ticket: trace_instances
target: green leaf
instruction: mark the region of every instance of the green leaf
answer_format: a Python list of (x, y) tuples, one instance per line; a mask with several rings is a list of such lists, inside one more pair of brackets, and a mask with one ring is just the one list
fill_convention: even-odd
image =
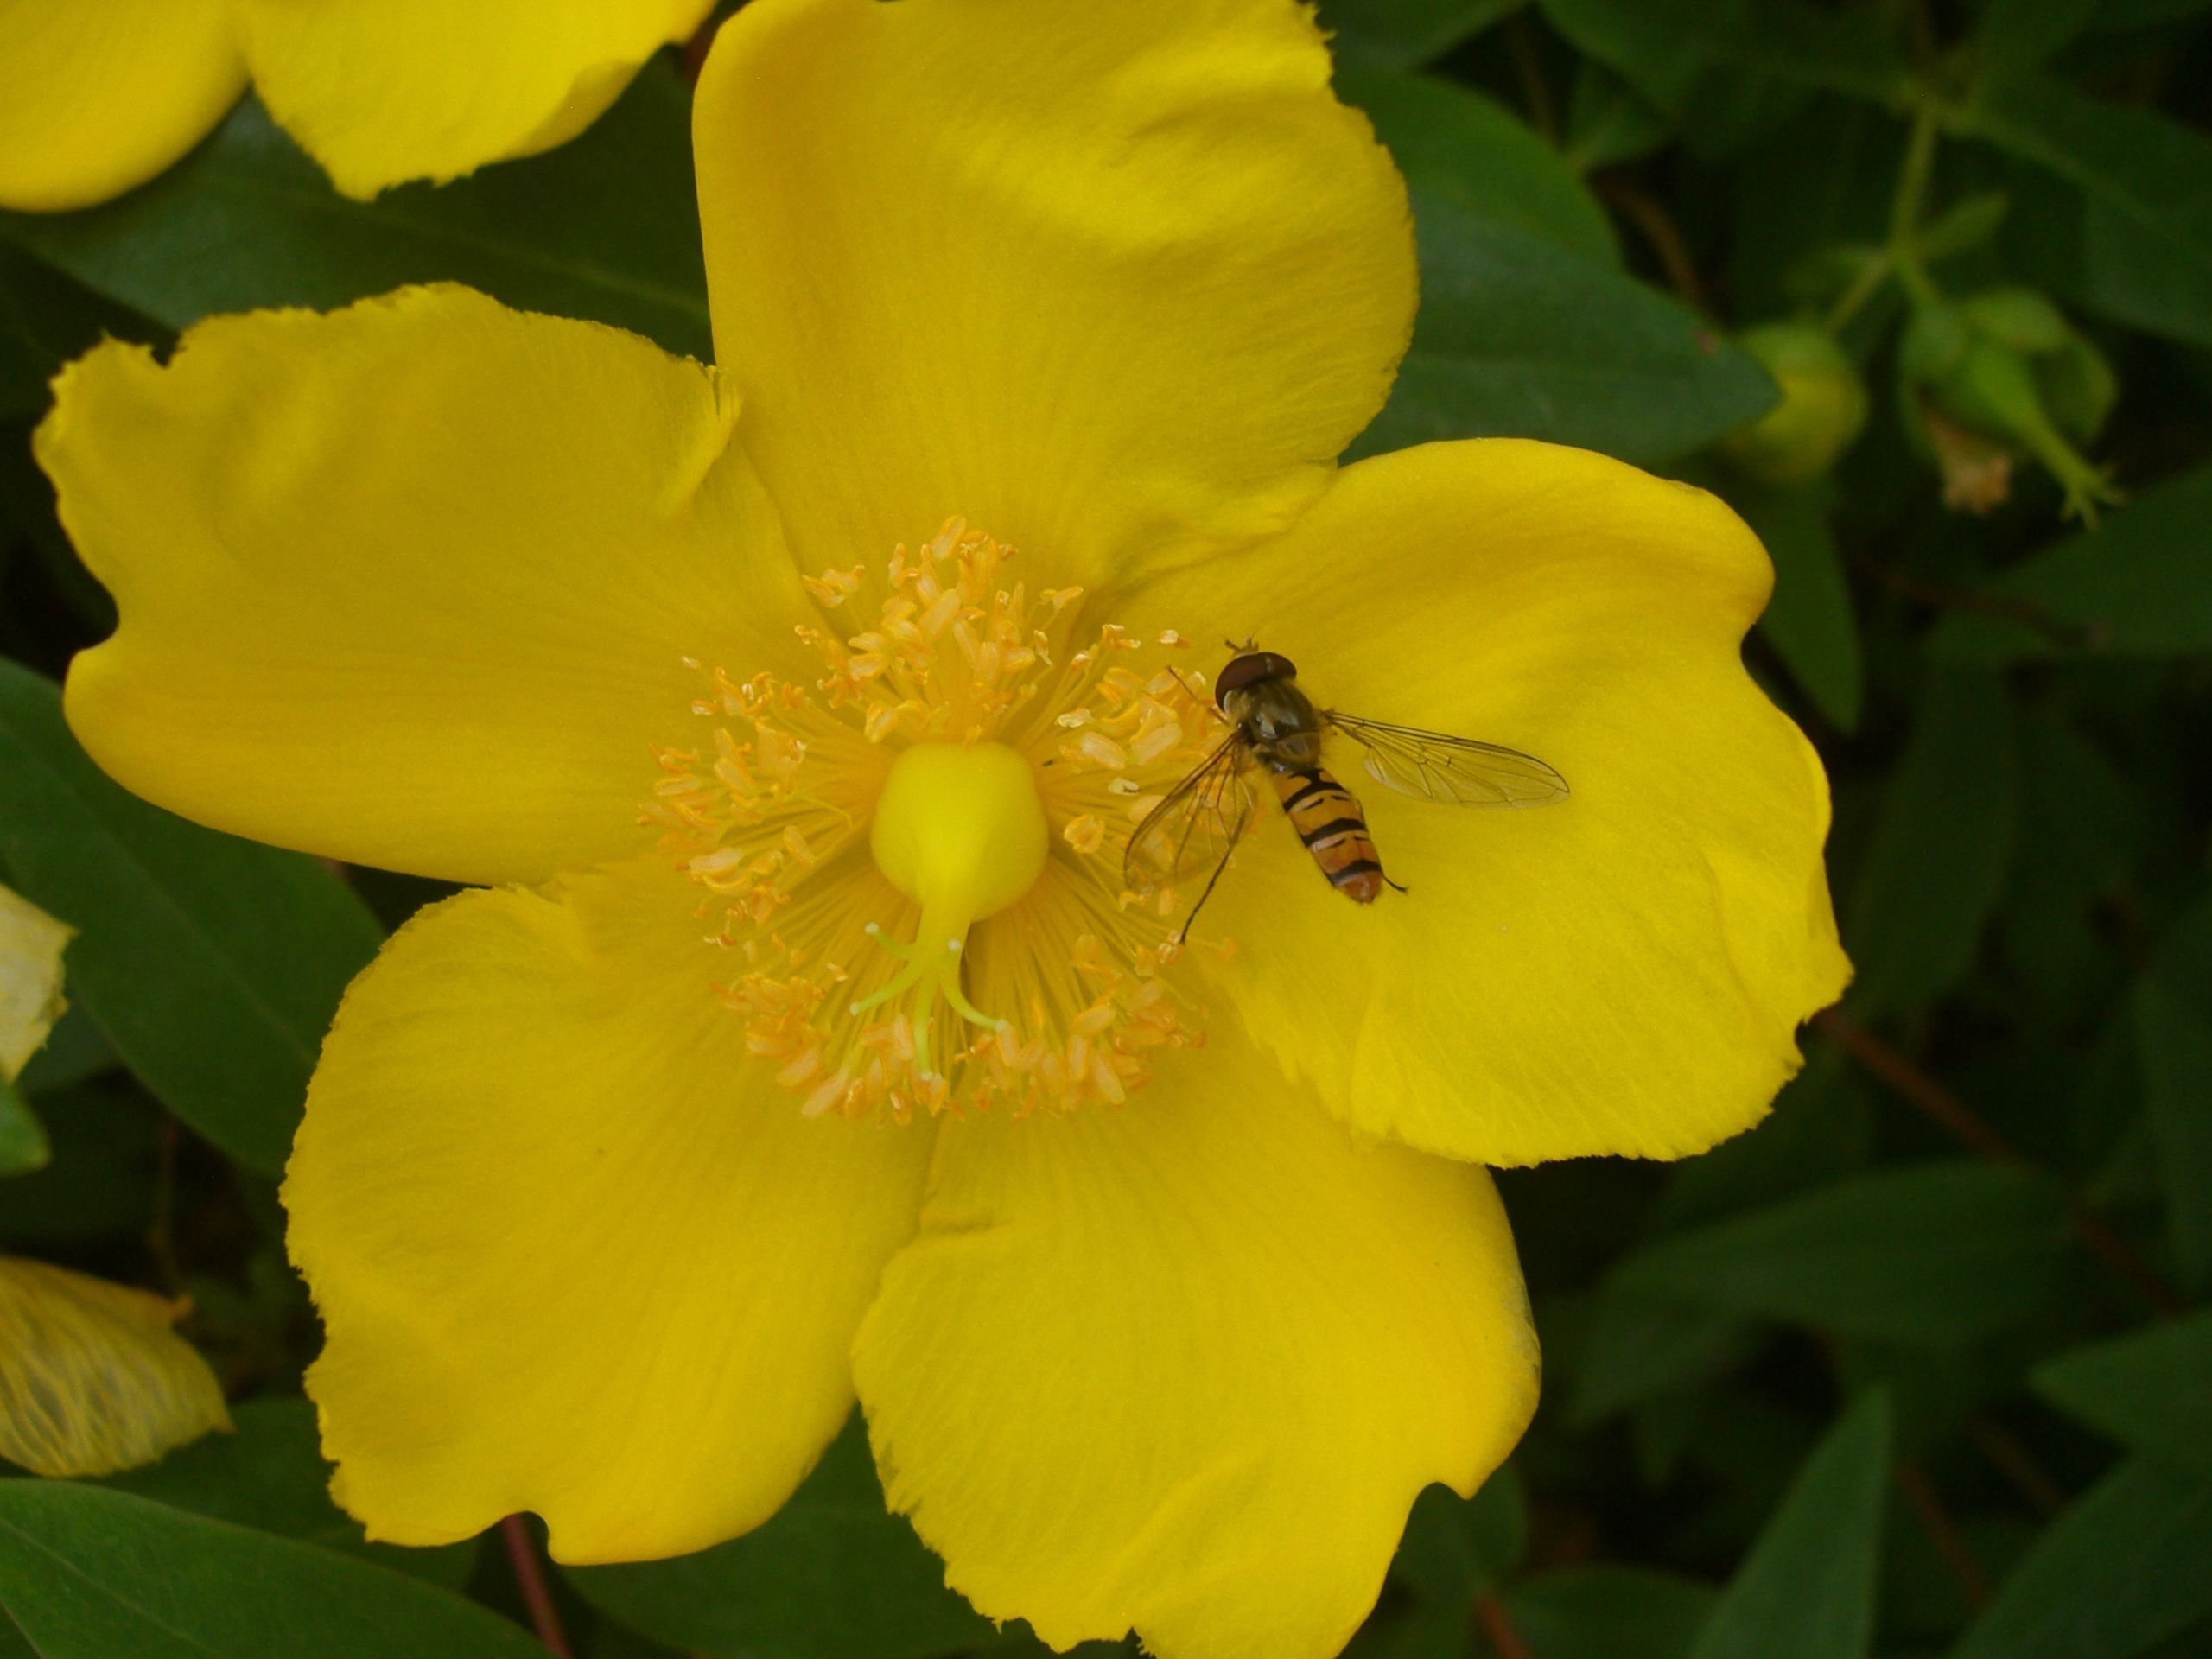
[(1333, 34), (1332, 49), (1342, 64), (1391, 69), (1416, 69), (1520, 8), (1526, 0), (1320, 0), (1319, 22)]
[(1955, 983), (1970, 964), (1985, 924), (2003, 889), (2017, 821), (2020, 785), (2014, 716), (2002, 682), (1993, 674), (1950, 670), (1929, 673), (1911, 734), (1887, 786), (1872, 842), (1845, 910), (1843, 939), (1858, 970), (1851, 1003), (1861, 1018), (1924, 1006)]
[(97, 1484), (213, 1519), (326, 1547), (457, 1589), (467, 1581), (479, 1552), (475, 1540), (437, 1548), (406, 1548), (366, 1541), (361, 1526), (340, 1510), (328, 1495), (331, 1468), (320, 1452), (315, 1408), (304, 1399), (280, 1398), (247, 1402), (232, 1408), (234, 1433), (207, 1436), (146, 1467), (108, 1478)]
[(2033, 273), (2036, 281), (2070, 305), (2118, 323), (2187, 343), (2206, 345), (2212, 316), (2212, 272), (2189, 260), (2174, 258), (2158, 238), (2139, 235), (2133, 219), (2061, 175), (2014, 155), (1990, 158), (2010, 206), (2002, 232), (2003, 249), (2014, 269)]
[(2131, 1659), (2212, 1611), (2212, 1483), (2139, 1458), (2124, 1463), (2065, 1511), (2017, 1565), (1950, 1659)]
[(799, 1490), (772, 1521), (751, 1534), (689, 1557), (640, 1564), (563, 1569), (571, 1585), (601, 1610), (642, 1633), (679, 1648), (749, 1659), (921, 1659), (991, 1643), (994, 1629), (944, 1584), (942, 1564), (918, 1541), (906, 1520), (887, 1510), (860, 1418), (856, 1414)]
[(2073, 1350), (2040, 1365), (2031, 1376), (2031, 1385), (2045, 1399), (2113, 1439), (2157, 1460), (2212, 1481), (2212, 1310), (2141, 1329), (2112, 1340)]
[(1588, 259), (1617, 266), (1620, 257), (1605, 212), (1561, 156), (1507, 109), (1478, 92), (1433, 77), (1347, 68), (1335, 79), (1339, 95), (1367, 113), (1408, 182), (1478, 217), (1542, 236)]
[(82, 1009), (73, 1007), (65, 1011), (44, 1045), (31, 1058), (16, 1081), (23, 1092), (32, 1096), (79, 1084), (114, 1068), (118, 1064), (96, 1025)]
[(68, 955), (70, 993), (96, 1020), (116, 1052), (159, 1099), (231, 1155), (266, 1174), (281, 1172), (323, 1034), (346, 985), (375, 953), (381, 933), (359, 899), (320, 861), (205, 830), (138, 800), (99, 772), (64, 724), (58, 687), (11, 663), (0, 663), (0, 859), (25, 897), (79, 931)]
[(1495, 1472), (1471, 1500), (1462, 1500), (1445, 1486), (1431, 1485), (1418, 1494), (1389, 1572), (1395, 1597), (1401, 1605), (1370, 1620), (1347, 1650), (1346, 1659), (1436, 1659), (1439, 1655), (1471, 1653), (1476, 1601), (1501, 1592), (1505, 1578), (1521, 1561), (1527, 1548), (1528, 1520), (1525, 1497), (1517, 1477), (1509, 1465)]
[(1715, 1592), (1702, 1584), (1669, 1573), (1635, 1567), (1596, 1565), (1558, 1570), (1514, 1587), (1503, 1599), (1507, 1617), (1530, 1654), (1547, 1659), (1687, 1659), (1716, 1601)]
[(1730, 499), (1767, 548), (1775, 567), (1776, 589), (1758, 622), (1759, 631), (1822, 714), (1845, 733), (1857, 729), (1863, 698), (1864, 671), (1858, 626), (1848, 585), (1829, 520), (1834, 487), (1825, 481), (1794, 489), (1741, 485), (1730, 490)]
[(28, 429), (0, 430), (0, 563), (11, 539), (43, 565), (48, 580), (86, 626), (86, 637), (103, 637), (114, 629), (117, 613), (110, 595), (85, 567), (59, 523), (53, 486), (35, 460)]
[(1461, 1499), (1446, 1487), (1433, 1484), (1423, 1491), (1414, 1503), (1393, 1571), (1421, 1596), (1465, 1611), (1476, 1597), (1496, 1592), (1523, 1558), (1529, 1540), (1526, 1497), (1518, 1477), (1509, 1464), (1496, 1471), (1471, 1499)]
[(68, 1482), (0, 1480), (0, 1603), (42, 1659), (544, 1659), (544, 1649), (521, 1629), (450, 1592), (341, 1554), (192, 1515), (124, 1493)]
[(1907, 72), (1884, 35), (1863, 16), (1832, 16), (1792, 0), (1541, 0), (1547, 19), (1580, 51), (1622, 76), (1701, 149), (1731, 149), (1787, 111), (1794, 96), (1813, 87), (1885, 103), (1892, 101), (1908, 83)]
[[(1997, 918), (2006, 967), (2029, 993), (2053, 1008), (2101, 1008), (2109, 997), (2114, 964), (2108, 943), (2109, 909), (2133, 885), (2132, 868), (2145, 845), (2145, 791), (2093, 739), (2047, 709), (2035, 709), (2024, 724), (2022, 811), (2007, 890)], [(2128, 1109), (2136, 1104), (2130, 1084)]]
[(1563, 156), (1577, 174), (1586, 174), (1649, 154), (1666, 143), (1669, 134), (1664, 120), (1624, 79), (1598, 62), (1586, 58), (1579, 62), (1570, 96)]
[(406, 185), (367, 203), (344, 199), (251, 98), (245, 99), (209, 140), (152, 183), (94, 210), (66, 215), (0, 215), (0, 232), (92, 288), (176, 329), (212, 313), (289, 305), (330, 308), (410, 283), (447, 279), (467, 283), (517, 307), (601, 321), (648, 335), (669, 349), (705, 358), (711, 353), (690, 149), (688, 90), (670, 69), (650, 64), (619, 102), (582, 137), (526, 164), (495, 166), (448, 186)]
[(44, 1168), (51, 1160), (51, 1142), (41, 1122), (13, 1082), (0, 1076), (0, 1178), (20, 1175)]
[(41, 415), (49, 403), (48, 381), (67, 362), (109, 334), (131, 339), (149, 339), (157, 332), (137, 315), (96, 295), (19, 249), (0, 242), (0, 419), (33, 419)]
[(2212, 904), (2201, 904), (2175, 925), (2158, 955), (2135, 990), (2133, 1013), (2138, 1055), (2167, 1203), (2170, 1234), (2184, 1281), (2195, 1290), (2212, 1289)]
[(1741, 1317), (1615, 1289), (1599, 1292), (1592, 1306), (1567, 1406), (1568, 1422), (1580, 1429), (1654, 1397), (1703, 1381), (1741, 1363), (1752, 1350), (1755, 1337)]
[(2192, 259), (2176, 257), (2163, 239), (2140, 234), (2136, 221), (2110, 202), (2093, 195), (2084, 199), (2082, 215), (2079, 281), (2082, 303), (2105, 317), (2158, 335), (2198, 346), (2212, 346), (2212, 270)]
[(1980, 591), (1998, 607), (2012, 607), (2044, 625), (1999, 614), (1953, 613), (1929, 636), (1929, 654), (1951, 662), (1988, 664), (2074, 656), (2158, 658), (2212, 652), (2212, 541), (2202, 531), (2212, 520), (2212, 467), (2160, 485), (2111, 515), (2096, 531), (2079, 531), (2012, 569)]
[(1778, 1507), (1716, 1604), (1692, 1651), (1693, 1659), (1770, 1659), (1785, 1653), (1792, 1659), (1866, 1659), (1872, 1631), (1884, 1501), (1890, 1459), (1891, 1415), (1886, 1395), (1878, 1390), (1863, 1395), (1836, 1423), (1802, 1467)]
[(158, 1111), (137, 1090), (104, 1083), (66, 1088), (39, 1096), (39, 1109), (53, 1145), (54, 1159), (43, 1168), (0, 1183), (0, 1237), (42, 1244), (94, 1238), (100, 1235), (143, 1230), (153, 1198), (161, 1130)]
[(1387, 407), (1352, 448), (1355, 454), (1376, 453), (1436, 439), (1497, 435), (1535, 437), (1592, 448), (1649, 464), (1688, 453), (1765, 411), (1777, 397), (1771, 382), (1745, 354), (1719, 340), (1693, 313), (1604, 264), (1570, 253), (1546, 237), (1485, 218), (1416, 186), (1412, 193), (1421, 246), (1421, 300), (1413, 341)]
[(1988, 0), (1976, 34), (1976, 47), (1985, 64), (1997, 69), (2018, 69), (2044, 62), (2066, 48), (2090, 25), (2099, 9), (2099, 0)]
[(1773, 1203), (1860, 1172), (1868, 1162), (1872, 1143), (1872, 1116), (1865, 1093), (1840, 1049), (1824, 1044), (1813, 1048), (1798, 1074), (1784, 1085), (1768, 1116), (1751, 1130), (1669, 1168), (1665, 1189), (1645, 1216), (1648, 1232), (1667, 1232)]
[(2212, 0), (2100, 0), (2093, 27), (2101, 32), (2155, 28), (2194, 18), (2212, 9)]
[(1958, 200), (1919, 229), (1912, 238), (1923, 259), (1932, 262), (1950, 258), (1985, 245), (1997, 234), (2011, 208), (2011, 198), (2001, 191), (1989, 191)]
[(1623, 1258), (1609, 1278), (1614, 1288), (1669, 1299), (1687, 1306), (1789, 1320), (1843, 1334), (1942, 1346), (1968, 1343), (2036, 1313), (2049, 1300), (2069, 1245), (2064, 1194), (2055, 1184), (2023, 1169), (1943, 1160), (1835, 1183), (1790, 1201), (1643, 1245)]
[(2212, 140), (2152, 110), (2105, 104), (2049, 75), (2029, 71), (1989, 77), (1956, 120), (1957, 129), (2011, 151), (2081, 189), (2088, 206), (2082, 249), (2086, 283), (2100, 308), (2125, 321), (2202, 344), (2212, 344), (2212, 312), (2191, 303), (2212, 294)]
[(2096, 29), (2156, 29), (2171, 22), (2183, 22), (2212, 10), (2212, 0), (2098, 0)]

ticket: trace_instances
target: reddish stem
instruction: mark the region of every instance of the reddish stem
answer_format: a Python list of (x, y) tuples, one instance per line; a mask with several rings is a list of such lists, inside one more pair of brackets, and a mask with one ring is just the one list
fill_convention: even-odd
[(1478, 1598), (1475, 1605), (1477, 1620), (1484, 1636), (1500, 1659), (1533, 1659), (1533, 1656), (1511, 1624), (1502, 1605), (1495, 1596), (1486, 1594)]
[(1675, 289), (1686, 305), (1702, 315), (1711, 314), (1710, 296), (1698, 272), (1685, 238), (1662, 204), (1619, 171), (1600, 175), (1594, 182), (1609, 204), (1632, 221), (1649, 244)]
[(1992, 1592), (1988, 1577), (1936, 1490), (1916, 1465), (1900, 1461), (1893, 1470), (1895, 1481), (1938, 1553), (1954, 1575), (1970, 1608), (1977, 1611), (1987, 1604)]
[(518, 1513), (504, 1516), (500, 1525), (516, 1577), (535, 1632), (541, 1643), (558, 1659), (574, 1659), (524, 1518)]
[(1991, 1419), (1978, 1415), (1967, 1419), (1966, 1433), (1986, 1459), (2045, 1519), (2056, 1516), (2067, 1504), (2067, 1493), (2021, 1444)]

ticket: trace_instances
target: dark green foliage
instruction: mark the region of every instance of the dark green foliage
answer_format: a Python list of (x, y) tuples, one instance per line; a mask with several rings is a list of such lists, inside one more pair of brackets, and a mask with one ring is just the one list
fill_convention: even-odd
[(2062, 1196), (2053, 1182), (2024, 1172), (1962, 1160), (1944, 1160), (1840, 1181), (1794, 1199), (1656, 1242), (1624, 1256), (1611, 1276), (1614, 1285), (1692, 1306), (1790, 1321), (1840, 1334), (1930, 1344), (1967, 1342), (2034, 1314), (2050, 1295), (2066, 1241)]
[[(1361, 1659), (2167, 1659), (2212, 1653), (2212, 0), (1322, 0), (1346, 100), (1366, 111), (1408, 179), (1422, 270), (1418, 327), (1392, 398), (1355, 453), (1475, 435), (1535, 436), (1596, 447), (1722, 493), (1770, 546), (1777, 587), (1745, 660), (1817, 747), (1834, 785), (1833, 888), (1858, 977), (1764, 1123), (1679, 1166), (1591, 1160), (1503, 1176), (1546, 1349), (1547, 1400), (1519, 1452), (1471, 1501), (1423, 1492), (1376, 1612), (1354, 1642)], [(347, 979), (431, 887), (245, 845), (146, 807), (98, 772), (67, 731), (54, 683), (113, 613), (69, 548), (28, 445), (55, 369), (106, 334), (155, 346), (213, 311), (340, 303), (410, 281), (449, 280), (711, 355), (682, 73), (664, 60), (576, 143), (448, 187), (343, 200), (250, 99), (179, 167), (124, 199), (80, 214), (0, 218), (0, 879), (73, 925), (67, 1017), (0, 1103), (0, 1247), (194, 1300), (185, 1326), (231, 1389), (238, 1430), (103, 1484), (0, 1479), (0, 1659), (491, 1658), (540, 1652), (502, 1535), (430, 1552), (368, 1543), (332, 1503), (300, 1376), (320, 1338), (284, 1255), (275, 1187), (322, 1033)], [(681, 1560), (557, 1573), (555, 1601), (578, 1659), (902, 1659), (1043, 1651), (969, 1611), (904, 1520), (887, 1515), (856, 1419), (780, 1516), (751, 1536)], [(1863, 380), (1873, 416), (1834, 467), (1789, 486), (1751, 481), (1711, 446), (1776, 408), (1785, 390), (1732, 340), (1774, 322), (1822, 331)]]
[(2036, 1391), (2055, 1405), (2133, 1451), (2212, 1482), (2212, 1313), (2200, 1313), (2062, 1354), (2037, 1368), (2030, 1379)]
[(1526, 0), (1322, 0), (1319, 10), (1322, 22), (1334, 35), (1338, 57), (1343, 64), (1403, 69), (1417, 67), (1443, 54), (1446, 51), (1519, 8)]
[(214, 1436), (179, 1449), (153, 1465), (111, 1477), (102, 1484), (207, 1516), (328, 1547), (457, 1589), (468, 1579), (478, 1553), (474, 1541), (433, 1549), (408, 1549), (365, 1542), (360, 1527), (336, 1508), (327, 1491), (330, 1471), (319, 1452), (313, 1408), (302, 1399), (276, 1397), (249, 1402), (234, 1411), (235, 1433)]
[(677, 1647), (770, 1659), (833, 1659), (844, 1654), (868, 1654), (882, 1659), (930, 1659), (989, 1643), (993, 1630), (944, 1586), (942, 1566), (922, 1547), (906, 1519), (888, 1513), (870, 1459), (866, 1434), (856, 1414), (795, 1496), (770, 1523), (751, 1535), (679, 1560), (573, 1570), (569, 1580), (590, 1601), (638, 1630)]
[(0, 1482), (0, 1605), (41, 1659), (390, 1659), (394, 1654), (466, 1655), (471, 1659), (526, 1659), (543, 1651), (527, 1635), (460, 1596), (335, 1551), (193, 1515), (163, 1503), (68, 1482)]
[(688, 93), (672, 73), (656, 67), (584, 137), (524, 168), (497, 168), (443, 188), (405, 186), (366, 204), (341, 198), (250, 98), (187, 160), (142, 190), (87, 213), (58, 216), (0, 214), (0, 232), (92, 290), (176, 330), (209, 314), (291, 304), (327, 308), (413, 282), (462, 281), (519, 308), (602, 320), (647, 334), (672, 351), (711, 356), (690, 154)]
[(1872, 840), (1840, 912), (1858, 973), (1849, 1001), (1863, 1015), (1924, 1005), (1953, 985), (1971, 966), (1983, 928), (2002, 888), (2018, 811), (2019, 785), (2014, 708), (1994, 675), (1932, 670), (1920, 689), (1914, 725), (1885, 787)]
[(2014, 152), (2080, 189), (2087, 208), (2082, 233), (2087, 293), (2102, 313), (2133, 326), (2200, 345), (2212, 344), (2212, 318), (2202, 303), (2212, 292), (2212, 140), (2154, 110), (2114, 106), (2048, 74), (1996, 74), (1982, 84), (1965, 112), (1965, 130)]
[(2167, 1202), (2172, 1250), (2183, 1277), (2193, 1291), (2212, 1288), (2212, 903), (2202, 903), (2176, 925), (2167, 945), (2138, 987), (2134, 1009), (2139, 1063), (2148, 1102), (2151, 1128)]
[(2125, 1462), (2083, 1496), (2049, 1528), (2003, 1583), (1998, 1594), (1955, 1653), (1954, 1659), (2120, 1659), (2150, 1651), (2157, 1643), (2212, 1616), (2212, 1576), (2203, 1570), (2212, 1554), (2212, 1482), (2137, 1459)]
[(1834, 499), (1832, 482), (1823, 480), (1807, 486), (1764, 487), (1745, 483), (1730, 498), (1767, 547), (1775, 566), (1776, 588), (1758, 629), (1823, 716), (1841, 731), (1856, 729), (1863, 704), (1865, 672), (1859, 631), (1846, 572), (1831, 525)]
[(1764, 411), (1775, 396), (1764, 373), (1677, 303), (1545, 236), (1426, 191), (1416, 182), (1412, 192), (1424, 275), (1421, 310), (1390, 401), (1352, 451), (1363, 455), (1450, 436), (1533, 436), (1595, 448), (1645, 463), (1679, 457)]
[(1691, 1659), (1756, 1659), (1786, 1651), (1796, 1659), (1864, 1659), (1873, 1626), (1878, 1542), (1891, 1450), (1891, 1413), (1885, 1395), (1866, 1395), (1842, 1417), (1799, 1471), (1787, 1494), (1707, 1617), (1691, 1650)]
[(83, 753), (64, 723), (57, 688), (13, 664), (0, 661), (0, 871), (23, 896), (79, 931), (65, 957), (69, 985), (120, 1058), (163, 1103), (247, 1166), (273, 1175), (282, 1168), (320, 1043), (345, 985), (372, 956), (382, 934), (361, 903), (317, 861), (207, 831), (138, 800), (108, 779)]
[(1707, 1620), (1716, 1598), (1712, 1589), (1681, 1576), (1632, 1567), (1593, 1566), (1566, 1568), (1528, 1579), (1507, 1594), (1502, 1602), (1510, 1625), (1531, 1653), (1550, 1659), (1686, 1659)]
[(1930, 654), (1945, 660), (1992, 664), (2089, 655), (2163, 658), (2212, 654), (2212, 545), (2203, 531), (2212, 521), (2212, 471), (2199, 470), (2152, 489), (2099, 531), (2073, 535), (2002, 570), (1976, 589), (1980, 603), (1947, 617), (1929, 639)]

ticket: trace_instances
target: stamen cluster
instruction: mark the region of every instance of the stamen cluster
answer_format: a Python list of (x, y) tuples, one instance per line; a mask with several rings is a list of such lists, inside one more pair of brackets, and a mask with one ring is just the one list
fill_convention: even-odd
[[(1200, 1042), (1163, 969), (1175, 957), (1165, 894), (1146, 903), (1122, 891), (1122, 862), (1130, 829), (1221, 735), (1202, 685), (1166, 660), (1184, 641), (1173, 632), (1144, 643), (1106, 622), (1078, 646), (1081, 589), (1028, 590), (1005, 575), (1014, 550), (955, 519), (917, 550), (897, 548), (879, 579), (861, 566), (806, 579), (824, 613), (874, 609), (874, 620), (849, 635), (813, 625), (797, 631), (823, 666), (810, 684), (762, 671), (741, 679), (701, 668), (708, 689), (692, 709), (712, 729), (697, 748), (657, 750), (662, 773), (648, 817), (701, 894), (710, 938), (742, 961), (719, 995), (747, 1026), (747, 1045), (810, 1115), (911, 1116), (950, 1110), (1052, 1111), (1121, 1100), (1149, 1078), (1153, 1052)], [(1021, 897), (950, 939), (915, 938), (922, 907), (885, 880), (868, 850), (871, 818), (898, 753), (916, 744), (1004, 744), (1027, 759), (1052, 836), (1043, 873)]]

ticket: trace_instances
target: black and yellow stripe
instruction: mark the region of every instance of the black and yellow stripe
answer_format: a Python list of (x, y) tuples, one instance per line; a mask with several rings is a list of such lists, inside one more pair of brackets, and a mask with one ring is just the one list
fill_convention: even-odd
[(1294, 828), (1329, 881), (1359, 903), (1372, 902), (1387, 880), (1359, 802), (1320, 766), (1272, 770), (1271, 775), (1282, 806)]

